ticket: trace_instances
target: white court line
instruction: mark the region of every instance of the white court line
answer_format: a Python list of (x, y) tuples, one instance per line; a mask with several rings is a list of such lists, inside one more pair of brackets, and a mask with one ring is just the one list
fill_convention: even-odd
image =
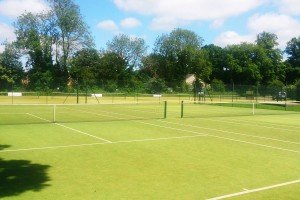
[(300, 143), (298, 142), (294, 142), (286, 140), (283, 140), (272, 138), (260, 136), (258, 136), (246, 134), (236, 132), (228, 131), (217, 129), (204, 127), (200, 126), (188, 125), (179, 123), (169, 122), (161, 120), (160, 121), (165, 123), (178, 125), (187, 127), (200, 128), (208, 130), (221, 132), (225, 133), (229, 133), (232, 134), (245, 136), (250, 137), (261, 139), (276, 141), (286, 143), (295, 144), (300, 145)]
[[(110, 143), (113, 142), (106, 139), (92, 135), (88, 133), (82, 131), (69, 127), (66, 126), (58, 123), (53, 123), (55, 125), (60, 126), (67, 129), (83, 134), (97, 139), (102, 141), (106, 141), (106, 142)], [(53, 122), (49, 120), (48, 120), (32, 114), (30, 113), (25, 113), (31, 116), (42, 120), (45, 121), (52, 123)]]
[(144, 122), (139, 121), (135, 121), (135, 122), (147, 125), (154, 126), (162, 128), (170, 129), (173, 130), (185, 132), (192, 133), (199, 135), (209, 135), (206, 133), (202, 133), (197, 131), (193, 131), (182, 129), (175, 128), (167, 126), (163, 126), (155, 124)]
[(115, 144), (126, 143), (142, 142), (153, 141), (169, 140), (178, 139), (186, 139), (190, 138), (203, 137), (207, 135), (194, 135), (192, 136), (188, 136), (174, 137), (156, 138), (143, 139), (129, 140), (120, 141), (112, 142), (95, 143), (83, 144), (73, 145), (55, 146), (44, 147), (36, 148), (28, 148), (20, 149), (4, 150), (0, 151), (0, 153), (11, 152), (16, 152), (27, 151), (38, 150), (57, 149), (63, 148), (80, 147), (86, 146), (105, 145)]
[(109, 143), (113, 142), (112, 141), (99, 137), (95, 136), (79, 130), (69, 127), (66, 126), (58, 123), (55, 123), (55, 125), (57, 125), (73, 131), (86, 135), (100, 140), (105, 141)]
[[(256, 124), (251, 124), (251, 126), (261, 127), (266, 128), (277, 130), (281, 130), (286, 131), (296, 132), (299, 133), (300, 131), (300, 130), (295, 130), (283, 128), (273, 127), (267, 126)], [(211, 119), (205, 118), (201, 118), (207, 120), (220, 122), (224, 123), (228, 123), (233, 124), (244, 125), (248, 123), (242, 123), (230, 121), (222, 120)], [(250, 125), (249, 123), (248, 125)]]
[[(239, 140), (231, 138), (224, 137), (212, 135), (211, 134), (207, 134), (207, 136), (213, 137), (221, 139), (228, 140), (241, 143), (249, 144), (258, 146), (263, 147), (274, 149), (278, 150), (291, 152), (296, 153), (300, 153), (300, 151), (299, 151), (288, 149), (267, 145), (251, 142), (246, 141), (242, 140)], [(191, 131), (181, 129), (177, 129), (169, 127), (163, 127), (165, 128), (177, 130), (188, 132), (191, 132), (197, 134), (204, 134), (202, 133)], [(161, 127), (161, 126), (144, 122), (138, 121), (134, 121), (136, 122), (150, 125), (155, 126)], [(93, 114), (100, 115), (100, 114), (92, 112), (90, 112), (85, 110), (81, 110), (81, 111)], [(125, 119), (123, 118), (122, 118), (114, 117), (119, 119)], [(125, 115), (123, 114), (118, 114), (121, 115)], [(110, 112), (105, 112), (108, 113)], [(132, 115), (127, 115), (130, 116)], [(111, 116), (113, 117), (115, 116)], [(161, 119), (160, 121), (162, 121)]]
[[(254, 120), (250, 122), (245, 120), (240, 120), (242, 119), (237, 120), (231, 119), (233, 121), (242, 123), (246, 123), (252, 125), (252, 124), (257, 125), (259, 125), (263, 123), (264, 124), (268, 124), (273, 126), (282, 127), (286, 127), (300, 129), (300, 126), (293, 125), (287, 124), (280, 124), (273, 122), (263, 121), (259, 121), (255, 120), (254, 122)], [(281, 117), (280, 119), (282, 119)], [(258, 123), (260, 124), (257, 124)]]
[(290, 152), (299, 153), (300, 155), (300, 151), (288, 149), (284, 148), (276, 147), (268, 145), (261, 144), (252, 142), (248, 142), (248, 141), (241, 140), (230, 138), (224, 137), (213, 135), (209, 134), (211, 135), (206, 135), (209, 137), (213, 137), (225, 140), (229, 140), (231, 141), (243, 143), (248, 144), (264, 147), (270, 148), (278, 150), (286, 151)]
[(208, 199), (206, 200), (220, 200), (229, 198), (243, 195), (251, 193), (259, 192), (261, 191), (268, 190), (289, 185), (294, 184), (300, 183), (300, 179), (298, 180), (292, 181), (279, 184), (269, 186), (255, 189), (249, 190), (248, 190), (241, 192), (225, 195), (221, 196)]
[[(183, 129), (173, 128), (169, 126), (163, 126), (155, 124), (144, 122), (135, 120), (131, 120), (137, 123), (139, 123), (152, 126), (163, 128), (179, 131), (188, 132), (188, 133), (192, 133), (200, 135), (206, 135), (208, 134), (204, 133), (193, 131)], [(79, 110), (82, 112), (89, 113), (87, 114), (92, 114), (100, 116), (107, 116), (118, 119), (125, 119), (127, 118), (122, 118), (109, 115), (101, 114), (92, 112), (85, 110)], [(105, 111), (101, 111), (105, 113), (110, 113), (112, 114), (128, 116), (133, 117), (137, 117), (133, 115), (122, 114), (111, 112)], [(66, 108), (69, 109), (71, 108)], [(72, 108), (71, 110), (73, 110)]]

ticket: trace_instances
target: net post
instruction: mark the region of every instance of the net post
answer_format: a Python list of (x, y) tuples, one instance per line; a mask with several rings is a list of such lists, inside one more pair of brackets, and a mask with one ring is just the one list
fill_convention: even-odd
[(168, 118), (167, 117), (167, 101), (164, 101), (164, 119)]
[(253, 101), (252, 108), (252, 115), (255, 115), (255, 103)]
[(85, 90), (86, 88), (85, 95), (85, 104), (87, 104), (87, 102), (88, 90), (86, 86)]
[(56, 104), (54, 104), (53, 107), (53, 123), (56, 123)]
[(184, 112), (184, 101), (181, 101), (181, 118), (183, 118)]
[(14, 95), (14, 85), (12, 81), (11, 90), (11, 103), (14, 104), (14, 97), (13, 99)]
[(286, 91), (285, 96), (285, 111), (287, 111), (287, 95), (288, 95)]
[(77, 77), (76, 91), (76, 103), (79, 104), (79, 86), (78, 79)]

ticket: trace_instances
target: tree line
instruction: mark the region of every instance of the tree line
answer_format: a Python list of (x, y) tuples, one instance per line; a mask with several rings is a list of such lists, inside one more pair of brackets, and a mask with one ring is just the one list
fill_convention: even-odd
[(48, 0), (51, 9), (38, 14), (25, 13), (20, 16), (14, 24), (17, 41), (10, 43), (6, 43), (4, 52), (0, 54), (0, 90), (11, 90), (12, 86), (19, 89), (31, 91), (70, 91), (76, 88), (83, 89), (87, 87), (112, 92), (119, 91), (134, 92), (138, 91), (151, 93), (162, 92), (187, 92), (189, 88), (185, 81), (187, 75), (192, 74), (199, 80), (209, 84), (263, 85), (300, 85), (300, 36), (292, 39), (288, 42), (284, 51), (279, 50), (277, 37), (274, 33), (264, 32), (258, 34), (255, 43), (242, 43), (228, 46), (224, 48), (212, 44), (203, 46), (203, 38), (192, 31), (178, 28), (169, 33), (158, 36), (151, 51), (143, 38), (133, 38), (124, 34), (114, 36), (112, 40), (108, 41), (105, 49), (97, 50), (87, 25), (80, 12), (80, 8), (71, 0)]

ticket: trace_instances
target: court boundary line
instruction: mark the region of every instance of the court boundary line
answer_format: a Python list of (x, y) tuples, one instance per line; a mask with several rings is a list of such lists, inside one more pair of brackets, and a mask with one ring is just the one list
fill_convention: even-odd
[[(283, 148), (258, 143), (246, 141), (244, 140), (239, 140), (231, 138), (224, 137), (208, 134), (207, 135), (207, 136), (214, 137), (220, 139), (232, 141), (241, 143), (254, 145), (258, 146), (263, 147), (274, 149), (284, 151), (296, 153), (299, 153), (300, 155), (300, 151), (294, 150)], [(121, 114), (112, 112), (103, 111), (103, 112), (108, 113), (120, 115), (130, 116), (132, 117), (136, 117), (134, 116), (125, 114)], [(97, 113), (96, 113), (85, 110), (81, 110), (81, 111), (86, 112), (91, 114), (102, 115)], [(193, 132), (193, 133), (198, 134), (203, 134), (198, 132)], [(182, 131), (186, 131), (188, 130), (177, 129)], [(166, 128), (172, 129), (171, 127), (163, 127)], [(155, 124), (147, 124), (153, 126)], [(143, 123), (146, 124), (148, 123), (141, 122), (139, 123)], [(117, 118), (119, 117), (111, 116)], [(157, 121), (161, 121), (163, 120), (159, 120)], [(155, 125), (158, 126), (160, 125)]]
[[(291, 125), (287, 124), (276, 124), (278, 123), (263, 121), (265, 122), (257, 121), (253, 121), (249, 122), (245, 120), (235, 120), (235, 119), (232, 121), (236, 122), (245, 123), (249, 123), (250, 125), (252, 124), (257, 125), (261, 125), (259, 124), (265, 123), (269, 125), (280, 127), (288, 127), (288, 128), (290, 127), (298, 129), (300, 128), (300, 126)], [(255, 123), (260, 123), (258, 124)]]
[[(273, 127), (261, 125), (255, 124), (247, 124), (254, 127), (256, 127), (254, 126), (259, 127), (267, 128), (271, 129), (285, 131), (289, 131), (299, 133), (300, 131), (295, 130), (291, 129), (287, 129), (283, 128)], [(242, 125), (240, 124), (244, 125), (247, 123), (242, 123), (232, 120), (234, 121), (222, 120), (211, 119), (209, 118), (210, 119), (206, 118), (201, 118), (203, 119), (211, 121), (215, 121), (219, 122), (228, 123)]]
[(229, 194), (221, 196), (210, 198), (206, 200), (220, 200), (229, 198), (243, 195), (247, 194), (254, 193), (258, 192), (272, 189), (289, 185), (294, 184), (300, 183), (300, 179), (296, 180), (283, 183), (272, 185), (264, 187), (248, 190), (240, 192)]
[[(289, 149), (272, 146), (268, 145), (260, 144), (258, 143), (241, 140), (230, 138), (213, 135), (209, 134), (205, 134), (205, 135), (200, 133), (194, 132), (192, 132), (197, 134), (195, 136), (191, 136), (173, 137), (169, 137), (172, 138), (177, 138), (194, 137), (198, 137), (203, 136), (212, 137), (220, 139), (232, 141), (241, 143), (254, 145), (262, 147), (265, 147), (278, 150), (291, 152), (295, 153), (299, 153), (300, 155), (300, 151), (293, 150)], [(102, 144), (108, 144), (123, 143), (136, 142), (141, 140), (125, 140), (123, 141), (118, 141), (114, 142), (110, 141), (111, 142), (99, 143)], [(148, 141), (161, 140), (163, 139), (144, 139), (141, 141)], [(185, 131), (189, 132), (187, 130), (177, 129), (181, 131)], [(171, 127), (165, 127), (163, 128), (167, 128), (171, 129)], [(86, 146), (88, 144), (86, 144), (82, 146)], [(148, 124), (151, 125), (153, 126), (153, 124)], [(45, 147), (48, 148), (50, 147)], [(9, 150), (4, 150), (7, 151)], [(75, 128), (74, 130), (76, 130)], [(166, 137), (165, 139), (167, 139)], [(73, 146), (72, 144), (71, 146)]]
[(252, 142), (241, 140), (230, 138), (220, 136), (212, 135), (211, 134), (206, 136), (211, 137), (213, 137), (225, 140), (229, 140), (231, 141), (238, 142), (242, 143), (255, 145), (258, 146), (265, 147), (278, 150), (286, 151), (290, 152), (299, 153), (300, 155), (300, 151), (294, 150), (278, 147), (273, 146), (269, 145), (260, 144), (258, 143)]
[(80, 133), (84, 135), (86, 135), (93, 138), (103, 141), (108, 142), (106, 143), (111, 143), (112, 141), (99, 137), (96, 136), (82, 131), (66, 126), (59, 123), (53, 122), (49, 120), (45, 119), (30, 113), (25, 113), (28, 115), (42, 120), (53, 124), (67, 129), (71, 130), (75, 132)]
[(237, 135), (241, 135), (243, 136), (256, 138), (261, 139), (275, 141), (280, 142), (293, 144), (300, 145), (300, 143), (298, 142), (294, 142), (286, 140), (284, 140), (273, 138), (261, 136), (251, 135), (237, 132), (229, 131), (218, 129), (204, 127), (200, 126), (190, 125), (172, 122), (166, 122), (168, 121), (159, 120), (165, 123), (173, 124), (183, 126), (196, 128), (200, 128), (208, 130), (221, 132), (226, 133)]
[(141, 139), (129, 140), (123, 140), (112, 142), (93, 143), (79, 144), (75, 145), (71, 145), (53, 146), (44, 147), (30, 148), (15, 149), (5, 150), (1, 150), (0, 153), (11, 152), (31, 151), (36, 150), (58, 149), (62, 148), (81, 147), (87, 146), (106, 145), (114, 144), (127, 143), (141, 142), (156, 141), (169, 140), (182, 139), (195, 138), (200, 137), (204, 137), (208, 135), (193, 135), (191, 136), (184, 136), (172, 137), (154, 138)]
[[(79, 111), (100, 116), (105, 116), (122, 120), (127, 118), (122, 118), (115, 116), (111, 115), (107, 115), (110, 114), (121, 115), (126, 116), (135, 117), (138, 119), (134, 119), (130, 121), (137, 123), (144, 124), (157, 127), (169, 129), (173, 130), (186, 132), (191, 133), (198, 134), (202, 135), (200, 134), (206, 135), (206, 133), (204, 133), (197, 131), (192, 131), (181, 129), (173, 128), (169, 126), (163, 126), (155, 124), (140, 121), (136, 121), (140, 119), (140, 118), (136, 117), (138, 116), (124, 114), (112, 112), (104, 111), (100, 111), (105, 113), (107, 114), (101, 114), (93, 112), (86, 110), (84, 110), (80, 109)], [(67, 108), (67, 109), (74, 110), (74, 109)]]

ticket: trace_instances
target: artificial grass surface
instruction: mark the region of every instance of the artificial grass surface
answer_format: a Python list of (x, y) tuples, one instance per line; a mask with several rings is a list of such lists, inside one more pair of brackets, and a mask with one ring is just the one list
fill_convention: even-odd
[[(119, 120), (96, 122), (80, 122), (55, 124), (51, 123), (6, 125), (0, 125), (0, 136), (1, 140), (0, 149), (0, 198), (7, 199), (205, 199), (240, 192), (246, 189), (253, 189), (300, 179), (300, 114), (268, 115), (224, 117), (178, 118), (178, 106), (170, 106), (168, 119), (131, 120)], [(235, 197), (232, 199), (296, 199), (300, 196), (299, 183), (278, 188)], [(111, 144), (98, 138), (102, 138), (112, 142)], [(219, 112), (228, 112), (227, 108)], [(110, 110), (104, 110), (107, 115)]]

